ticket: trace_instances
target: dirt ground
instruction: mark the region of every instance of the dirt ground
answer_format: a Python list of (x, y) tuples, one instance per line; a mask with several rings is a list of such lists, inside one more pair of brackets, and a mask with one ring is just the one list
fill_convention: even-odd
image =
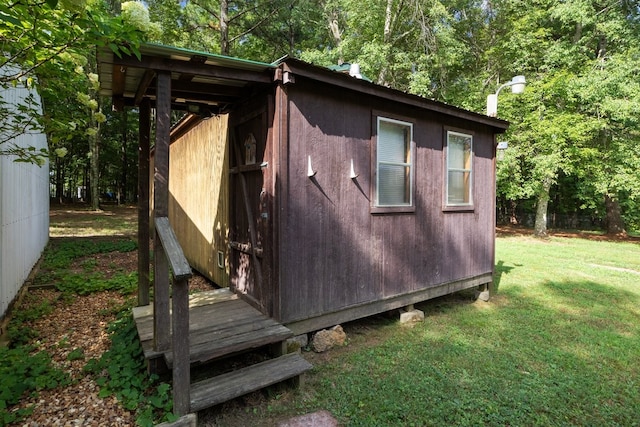
[[(89, 358), (98, 358), (109, 348), (110, 342), (106, 329), (107, 325), (114, 320), (117, 310), (129, 297), (116, 292), (100, 292), (84, 296), (76, 296), (71, 299), (65, 298), (56, 289), (27, 287), (15, 310), (26, 309), (47, 300), (54, 306), (53, 312), (29, 324), (37, 333), (35, 344), (38, 350), (50, 353), (54, 364), (68, 373), (72, 379), (72, 385), (41, 391), (35, 396), (26, 396), (14, 410), (31, 406), (34, 410), (29, 417), (16, 425), (34, 427), (47, 426), (135, 426), (135, 414), (122, 408), (114, 397), (98, 398), (99, 388), (93, 379), (85, 375), (82, 370)], [(137, 226), (137, 208), (129, 206), (107, 206), (101, 211), (95, 212), (82, 205), (52, 205), (50, 216), (50, 241), (61, 239), (134, 239)], [(71, 270), (77, 272), (86, 271), (87, 260), (95, 271), (101, 271), (107, 279), (117, 271), (133, 272), (137, 270), (137, 251), (125, 253), (115, 252), (88, 256), (77, 259)], [(197, 274), (190, 283), (190, 287), (195, 290), (211, 289), (211, 283)], [(70, 361), (69, 354), (76, 349), (82, 349), (85, 358)]]
[[(552, 229), (548, 230), (548, 237), (557, 237), (580, 238), (599, 241), (624, 241), (636, 243), (640, 243), (640, 237), (631, 236), (626, 234), (613, 235), (609, 235), (594, 231), (566, 230), (559, 230)], [(496, 227), (496, 234), (498, 237), (514, 235), (515, 236), (532, 236), (534, 231), (530, 228), (511, 225), (500, 225)]]

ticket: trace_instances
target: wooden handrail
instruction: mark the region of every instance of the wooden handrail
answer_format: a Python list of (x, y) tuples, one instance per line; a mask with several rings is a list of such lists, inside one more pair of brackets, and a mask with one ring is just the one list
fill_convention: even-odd
[(190, 411), (190, 360), (189, 337), (189, 299), (188, 280), (192, 275), (192, 271), (167, 217), (156, 217), (155, 222), (156, 231), (167, 260), (170, 266), (173, 279), (172, 302), (172, 341), (173, 363), (173, 413), (179, 416), (187, 415)]
[(162, 245), (172, 270), (172, 274), (175, 280), (181, 280), (190, 278), (192, 275), (192, 271), (174, 232), (170, 224), (168, 217), (159, 217), (155, 219), (155, 226)]

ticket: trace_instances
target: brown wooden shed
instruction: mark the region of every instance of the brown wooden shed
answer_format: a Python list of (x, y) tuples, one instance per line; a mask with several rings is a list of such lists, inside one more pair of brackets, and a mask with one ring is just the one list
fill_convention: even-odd
[[(506, 131), (508, 122), (377, 85), (359, 78), (288, 58), (268, 64), (155, 45), (141, 47), (141, 57), (118, 57), (103, 49), (99, 56), (102, 94), (111, 96), (115, 107), (140, 107), (140, 304), (148, 304), (148, 234), (148, 156), (150, 109), (155, 107), (154, 216), (156, 225), (155, 254), (166, 253), (179, 282), (188, 276), (167, 247), (182, 247), (189, 264), (221, 286), (227, 286), (259, 311), (297, 333), (305, 333), (465, 289), (490, 284), (494, 272), (496, 135)], [(168, 332), (163, 331), (161, 316), (168, 315), (169, 298), (166, 259), (155, 256), (154, 352), (170, 348)], [(182, 327), (175, 319), (189, 318), (185, 293), (173, 291), (174, 299), (182, 298), (182, 309), (174, 309), (174, 328)], [(178, 110), (188, 114), (177, 124), (170, 126), (170, 112)], [(178, 401), (178, 413), (200, 406)], [(179, 243), (171, 246), (173, 229)], [(173, 338), (186, 334), (174, 331)]]
[[(293, 59), (286, 59), (273, 68), (273, 84), (256, 88), (250, 97), (237, 101), (227, 113), (203, 120), (171, 144), (170, 218), (188, 258), (196, 268), (221, 285), (228, 285), (265, 313), (298, 332), (306, 332), (491, 282), (494, 265), (495, 135), (507, 129), (505, 122), (380, 86)], [(204, 239), (201, 230), (212, 233)]]

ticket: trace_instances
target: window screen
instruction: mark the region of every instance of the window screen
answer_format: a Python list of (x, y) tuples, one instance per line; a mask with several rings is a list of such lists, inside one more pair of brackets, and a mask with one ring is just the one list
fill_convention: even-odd
[(472, 205), (472, 136), (465, 134), (454, 132), (447, 132), (447, 205)]
[(412, 124), (389, 119), (378, 118), (377, 157), (377, 183), (376, 206), (410, 206), (412, 202), (412, 167), (411, 156)]

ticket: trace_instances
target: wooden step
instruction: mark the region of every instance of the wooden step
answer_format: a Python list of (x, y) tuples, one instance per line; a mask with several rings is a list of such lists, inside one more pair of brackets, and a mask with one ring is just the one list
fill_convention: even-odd
[(195, 412), (227, 401), (232, 399), (297, 376), (312, 368), (312, 365), (308, 362), (298, 353), (291, 353), (283, 356), (225, 374), (198, 382), (191, 385), (191, 411)]
[[(189, 328), (190, 359), (192, 364), (199, 364), (283, 341), (294, 335), (290, 330), (262, 313), (227, 289), (219, 289), (190, 295)], [(171, 351), (155, 351), (153, 341), (153, 308), (149, 306), (133, 308), (138, 333), (145, 357), (149, 362), (151, 372), (159, 373), (173, 366), (173, 355)]]
[[(191, 337), (190, 350), (190, 361), (192, 365), (203, 363), (241, 352), (259, 348), (267, 345), (281, 342), (293, 336), (292, 331), (276, 322), (270, 319), (255, 322), (252, 327), (247, 330), (242, 330), (234, 329), (232, 334), (221, 334), (214, 330), (209, 332), (209, 335), (205, 330), (200, 332), (201, 337)], [(171, 368), (173, 364), (173, 354), (171, 350), (164, 353), (167, 367)], [(203, 339), (202, 336), (208, 336), (208, 339)]]

